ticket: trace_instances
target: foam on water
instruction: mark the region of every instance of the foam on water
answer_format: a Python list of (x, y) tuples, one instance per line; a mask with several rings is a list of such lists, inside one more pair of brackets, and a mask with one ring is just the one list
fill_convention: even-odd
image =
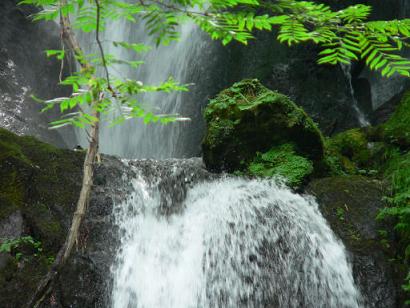
[(260, 181), (235, 178), (226, 178), (200, 183), (189, 189), (181, 210), (171, 215), (162, 215), (160, 209), (160, 197), (155, 185), (149, 185), (142, 176), (134, 180), (134, 191), (125, 203), (116, 205), (115, 217), (120, 229), (121, 247), (113, 267), (114, 285), (112, 296), (112, 306), (116, 308), (135, 307), (159, 308), (214, 307), (360, 307), (360, 295), (355, 286), (344, 247), (336, 238), (319, 211), (316, 202), (310, 197), (300, 196), (281, 184), (266, 180)]

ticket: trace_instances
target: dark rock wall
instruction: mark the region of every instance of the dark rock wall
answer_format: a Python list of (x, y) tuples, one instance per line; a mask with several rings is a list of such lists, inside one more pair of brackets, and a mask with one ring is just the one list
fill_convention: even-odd
[[(48, 123), (52, 120), (57, 118), (58, 113), (54, 112), (43, 114), (39, 112), (42, 107), (32, 99), (31, 95), (44, 99), (69, 95), (69, 90), (58, 85), (61, 65), (56, 60), (46, 59), (45, 49), (61, 49), (58, 26), (52, 22), (43, 22), (33, 23), (29, 18), (36, 10), (31, 6), (16, 6), (17, 0), (1, 0), (0, 5), (0, 126), (22, 135), (33, 135), (45, 141), (61, 147), (72, 146), (75, 142), (73, 131), (69, 129), (54, 131), (48, 130)], [(68, 70), (68, 63), (63, 70), (63, 77)], [(61, 136), (64, 135), (65, 142)]]
[[(269, 88), (278, 91), (287, 95), (299, 105), (318, 123), (325, 134), (330, 134), (350, 128), (359, 126), (358, 117), (353, 108), (353, 101), (348, 80), (340, 66), (319, 65), (316, 63), (318, 48), (311, 44), (289, 47), (279, 43), (272, 34), (258, 32), (255, 39), (247, 47), (237, 43), (232, 43), (226, 48), (220, 48), (221, 64), (225, 70), (221, 82), (223, 88), (244, 78), (258, 78)], [(366, 69), (362, 63), (355, 63), (351, 69), (352, 83), (356, 98), (361, 109), (373, 123), (379, 123), (381, 114), (392, 112), (387, 105), (396, 103), (395, 96), (403, 91), (409, 84), (406, 78), (396, 77), (388, 79)], [(329, 3), (335, 8), (343, 8), (349, 4), (364, 3), (373, 5), (372, 19), (386, 19), (403, 18), (410, 15), (410, 4), (404, 0), (380, 1), (322, 1)]]
[(376, 216), (384, 206), (383, 201), (384, 190), (381, 182), (358, 176), (336, 177), (313, 180), (307, 188), (307, 192), (316, 196), (321, 211), (335, 233), (340, 237), (350, 254), (352, 263), (355, 282), (359, 287), (365, 302), (365, 307), (375, 307), (386, 308), (401, 307), (403, 294), (400, 287), (402, 283), (403, 275), (394, 268), (393, 263), (388, 261), (393, 255), (394, 246), (389, 248), (382, 245), (379, 230), (391, 230), (392, 226), (387, 227), (376, 221)]
[[(30, 137), (19, 137), (0, 128), (0, 243), (5, 239), (16, 239), (26, 236), (30, 236), (41, 244), (42, 251), (38, 252), (32, 249), (26, 250), (22, 246), (7, 253), (0, 253), (0, 307), (10, 308), (23, 307), (34, 292), (41, 278), (45, 275), (52, 260), (63, 244), (72, 219), (81, 186), (84, 152), (77, 152), (59, 149)], [(77, 248), (63, 269), (50, 297), (44, 302), (44, 307), (107, 307), (106, 303), (110, 292), (110, 267), (113, 261), (116, 244), (116, 230), (113, 223), (112, 209), (115, 201), (119, 201), (126, 197), (131, 184), (122, 180), (130, 171), (117, 158), (103, 156), (103, 164), (96, 166), (93, 190), (85, 221), (81, 229)], [(21, 252), (21, 258), (16, 257)]]

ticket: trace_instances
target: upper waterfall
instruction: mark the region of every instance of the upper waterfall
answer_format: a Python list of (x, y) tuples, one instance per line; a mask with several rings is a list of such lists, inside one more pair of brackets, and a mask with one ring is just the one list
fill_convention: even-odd
[[(146, 110), (159, 114), (178, 114), (183, 117), (194, 117), (193, 122), (177, 122), (166, 125), (156, 124), (145, 125), (142, 121), (130, 120), (118, 126), (108, 127), (105, 123), (102, 128), (100, 151), (107, 154), (112, 154), (128, 158), (152, 158), (191, 157), (199, 154), (198, 142), (191, 141), (199, 139), (197, 128), (202, 123), (200, 119), (201, 106), (206, 100), (206, 94), (200, 91), (211, 71), (203, 72), (202, 67), (211, 48), (209, 40), (193, 23), (185, 23), (179, 27), (180, 39), (167, 46), (156, 46), (154, 38), (148, 34), (143, 24), (137, 25), (124, 21), (120, 21), (109, 25), (103, 33), (104, 50), (107, 55), (111, 54), (120, 59), (127, 60), (140, 60), (145, 62), (137, 69), (118, 64), (109, 67), (111, 75), (124, 79), (129, 78), (137, 80), (148, 85), (158, 85), (171, 77), (183, 84), (191, 84), (189, 94), (180, 92), (166, 93), (149, 93), (137, 97)], [(113, 43), (122, 41), (137, 43), (143, 43), (152, 47), (150, 52), (136, 55), (133, 51), (129, 51), (119, 47), (115, 47)], [(87, 35), (79, 33), (79, 37), (82, 45), (85, 50), (92, 53), (98, 52), (97, 47)], [(84, 136), (80, 137), (84, 142)]]

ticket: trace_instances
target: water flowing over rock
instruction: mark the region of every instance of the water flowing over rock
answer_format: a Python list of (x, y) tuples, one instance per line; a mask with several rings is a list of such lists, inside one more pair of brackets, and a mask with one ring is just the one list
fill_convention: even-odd
[[(145, 125), (142, 121), (132, 120), (115, 127), (103, 127), (100, 150), (104, 153), (113, 154), (128, 158), (151, 158), (160, 159), (198, 156), (200, 152), (200, 142), (203, 135), (204, 122), (202, 116), (202, 109), (206, 104), (210, 96), (215, 95), (220, 88), (218, 74), (223, 68), (218, 65), (215, 42), (211, 42), (210, 38), (193, 24), (184, 24), (177, 29), (181, 32), (180, 41), (172, 43), (168, 46), (156, 46), (154, 38), (150, 37), (142, 24), (136, 25), (125, 21), (110, 25), (104, 33), (104, 47), (107, 52), (126, 60), (141, 60), (145, 63), (137, 69), (127, 69), (124, 65), (114, 66), (109, 70), (113, 75), (123, 78), (132, 78), (140, 81), (145, 84), (156, 85), (167, 80), (171, 77), (183, 84), (189, 84), (190, 92), (156, 93), (149, 93), (138, 98), (146, 110), (162, 114), (176, 114), (191, 120), (165, 125)], [(134, 43), (143, 43), (153, 47), (149, 53), (137, 55), (133, 52), (113, 45), (113, 41), (128, 41)], [(95, 51), (96, 45), (89, 45), (90, 37), (82, 35), (80, 39), (85, 50)], [(80, 137), (84, 144), (84, 136)]]
[[(396, 296), (390, 288), (374, 289), (379, 296), (367, 292), (374, 286), (394, 285), (387, 268), (383, 275), (376, 275), (371, 262), (387, 262), (382, 255), (362, 257), (345, 241), (347, 248), (354, 253), (354, 273), (351, 268), (349, 255), (319, 212), (318, 205), (311, 197), (298, 195), (282, 184), (271, 180), (256, 180), (212, 174), (205, 170), (201, 159), (141, 160), (128, 160), (123, 162), (113, 157), (103, 156), (101, 165), (96, 166), (95, 183), (86, 218), (81, 228), (78, 247), (61, 272), (50, 298), (45, 301), (43, 307), (176, 307), (362, 307), (364, 302), (373, 307), (392, 307)], [(15, 296), (16, 290), (31, 295), (36, 285), (47, 270), (47, 255), (57, 251), (68, 229), (79, 188), (76, 178), (81, 176), (82, 153), (58, 150), (27, 137), (18, 137), (8, 133), (7, 141), (16, 150), (1, 162), (3, 177), (11, 188), (31, 188), (21, 191), (22, 198), (10, 199), (2, 184), (0, 200), (21, 200), (15, 207), (2, 207), (1, 236), (19, 237), (23, 233), (29, 232), (43, 244), (45, 255), (35, 256), (31, 253), (18, 262), (11, 254), (0, 255), (1, 304), (5, 307), (20, 307), (24, 302), (24, 298)], [(359, 226), (370, 225), (374, 218), (363, 214)], [(62, 178), (53, 178), (54, 166), (61, 166)], [(17, 183), (7, 180), (8, 174), (18, 174)], [(329, 220), (333, 228), (344, 240), (333, 220)], [(354, 278), (358, 280), (363, 297), (355, 286)], [(40, 159), (48, 155), (52, 159), (45, 162)], [(30, 185), (16, 185), (30, 180)], [(16, 223), (11, 230), (10, 223)]]
[[(374, 217), (381, 205), (382, 193), (378, 185), (351, 178), (312, 181), (307, 191), (317, 196), (317, 201), (311, 196), (298, 194), (276, 179), (261, 180), (213, 174), (206, 170), (201, 159), (125, 160), (103, 155), (96, 169), (92, 196), (76, 249), (61, 272), (49, 298), (43, 303), (43, 307), (185, 308), (226, 307), (368, 307), (392, 308), (400, 305), (398, 286), (403, 280), (396, 277), (379, 245)], [(340, 67), (317, 66), (316, 61), (317, 48), (310, 45), (288, 49), (276, 42), (270, 33), (256, 33), (257, 38), (247, 49), (234, 43), (226, 49), (207, 39), (192, 23), (181, 27), (181, 42), (160, 48), (141, 58), (147, 63), (135, 72), (114, 66), (112, 72), (116, 76), (136, 78), (144, 83), (158, 83), (172, 76), (183, 83), (195, 82), (190, 93), (140, 97), (148, 109), (190, 117), (193, 121), (153, 127), (133, 121), (112, 129), (102, 129), (102, 152), (116, 154), (129, 158), (152, 158), (191, 157), (199, 154), (204, 125), (201, 113), (209, 98), (233, 83), (246, 77), (261, 79), (269, 88), (283, 92), (304, 108), (328, 134), (359, 124), (355, 106), (377, 123), (378, 116), (372, 117), (373, 110), (394, 99), (407, 83), (401, 79), (390, 81), (384, 96), (376, 90), (384, 80), (368, 78), (361, 64), (353, 66), (346, 75)], [(29, 137), (18, 137), (0, 129), (0, 236), (15, 239), (27, 233), (42, 242), (43, 252), (37, 256), (32, 250), (19, 261), (15, 251), (0, 254), (0, 307), (20, 307), (32, 293), (64, 239), (69, 226), (80, 187), (83, 153), (60, 150)], [(4, 30), (0, 34), (0, 125), (20, 134), (31, 134), (60, 146), (71, 145), (74, 141), (69, 132), (64, 138), (47, 130), (48, 118), (38, 113), (38, 108), (28, 96), (32, 93), (44, 98), (64, 95), (65, 91), (56, 87), (61, 64), (45, 60), (43, 49), (59, 49), (58, 28), (54, 23), (30, 24), (26, 18), (35, 10), (18, 8), (14, 0), (3, 0), (0, 4), (0, 24)], [(152, 44), (142, 26), (132, 28), (124, 24), (114, 24), (107, 27), (104, 37), (105, 51), (136, 60), (130, 53), (113, 48), (112, 41), (129, 40)], [(394, 0), (394, 4), (382, 14), (387, 5), (376, 2), (375, 16), (397, 17), (399, 8), (406, 17), (410, 6), (403, 0)], [(319, 131), (303, 139), (318, 141), (309, 149), (322, 155), (323, 149), (322, 137)], [(347, 224), (340, 224), (340, 207), (353, 209), (342, 217), (347, 220), (356, 211), (360, 214)], [(373, 192), (372, 199), (360, 194), (364, 189)], [(84, 47), (89, 51), (94, 47), (86, 45), (87, 37), (81, 37)]]
[[(133, 191), (126, 201), (116, 206), (114, 211), (119, 230), (121, 244), (113, 269), (113, 283), (112, 306), (117, 308), (128, 307), (326, 307), (359, 307), (361, 302), (360, 295), (355, 287), (351, 270), (342, 244), (336, 239), (318, 210), (317, 205), (311, 198), (299, 196), (280, 184), (269, 181), (250, 181), (238, 178), (223, 178), (204, 181), (189, 188), (181, 207), (176, 213), (163, 215), (161, 201), (163, 195), (153, 183), (163, 181), (163, 177), (154, 180), (136, 172), (137, 176), (133, 181)], [(178, 173), (182, 170), (172, 169)]]

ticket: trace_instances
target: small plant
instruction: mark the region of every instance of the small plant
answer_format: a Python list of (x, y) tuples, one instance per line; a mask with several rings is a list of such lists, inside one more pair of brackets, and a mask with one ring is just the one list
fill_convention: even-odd
[(15, 239), (8, 239), (3, 241), (0, 245), (0, 252), (13, 254), (15, 258), (18, 261), (20, 261), (24, 255), (24, 247), (31, 247), (34, 252), (33, 254), (36, 258), (43, 251), (41, 242), (34, 239), (30, 236), (25, 236)]
[(345, 210), (343, 208), (339, 207), (336, 210), (336, 214), (339, 220), (344, 221), (345, 219)]

